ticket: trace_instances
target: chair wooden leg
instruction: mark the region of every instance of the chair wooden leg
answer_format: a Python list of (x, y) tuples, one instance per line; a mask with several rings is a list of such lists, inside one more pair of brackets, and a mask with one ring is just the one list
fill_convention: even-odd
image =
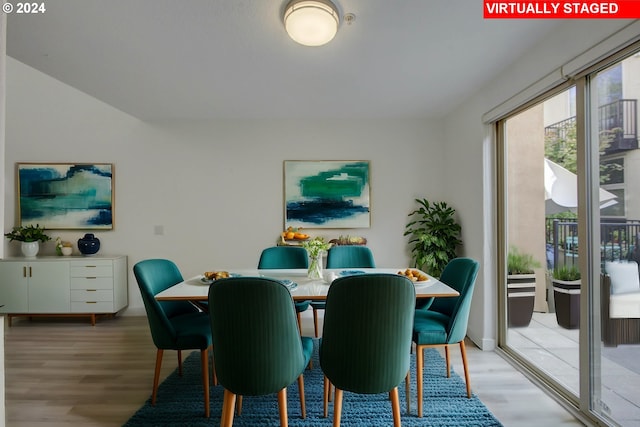
[(342, 390), (336, 387), (335, 389), (334, 410), (334, 418), (333, 427), (340, 427), (341, 417), (342, 404), (343, 392)]
[(416, 375), (417, 393), (417, 397), (418, 417), (423, 417), (423, 375), (424, 351), (424, 347), (416, 345)]
[(319, 337), (318, 320), (318, 315), (317, 311), (318, 311), (314, 306), (313, 310), (314, 326), (315, 337), (317, 338)]
[(217, 386), (218, 384), (216, 372), (215, 367), (213, 352), (213, 348), (211, 347), (210, 346), (211, 354), (211, 364), (212, 376), (212, 380), (213, 386)]
[(325, 375), (324, 378), (324, 382), (323, 380), (324, 390), (324, 394), (323, 392), (324, 397), (323, 402), (324, 400), (324, 417), (326, 418), (328, 415), (328, 405), (330, 389), (330, 383), (327, 377)]
[(236, 398), (235, 411), (236, 409), (236, 415), (240, 416), (242, 412), (243, 398), (243, 396), (241, 395), (237, 395)]
[(299, 389), (300, 403), (302, 418), (305, 419), (306, 417), (306, 404), (305, 400), (304, 383), (304, 378), (302, 374), (300, 374), (298, 378), (298, 385)]
[(288, 423), (287, 400), (287, 392), (286, 387), (281, 390), (278, 393), (279, 414), (280, 416), (280, 427), (288, 427)]
[(302, 334), (301, 325), (302, 320), (300, 312), (297, 312), (297, 319), (298, 327), (300, 335)]
[(182, 366), (182, 354), (181, 350), (177, 350), (178, 364), (178, 372), (180, 377), (184, 376), (183, 375)]
[(468, 398), (471, 398), (471, 392), (470, 379), (467, 361), (466, 351), (466, 347), (463, 339), (461, 342), (460, 340), (460, 349), (462, 357), (463, 366), (466, 385)]
[(410, 395), (410, 371), (409, 369), (405, 378), (405, 390), (406, 400), (407, 414), (410, 414), (410, 404), (411, 400)]
[(400, 407), (398, 389), (399, 388), (395, 387), (389, 392), (389, 396), (391, 401), (393, 418), (394, 422), (394, 427), (401, 427)]
[(235, 394), (225, 389), (224, 391), (223, 404), (221, 416), (221, 427), (232, 427), (233, 423), (235, 402), (236, 398)]
[(158, 386), (159, 382), (159, 377), (162, 363), (163, 351), (162, 349), (157, 349), (156, 361), (155, 366), (153, 386), (152, 393), (152, 397), (151, 404), (155, 407)]
[(205, 350), (201, 350), (201, 365), (203, 386), (204, 398), (205, 417), (208, 418), (210, 417), (210, 401), (209, 378), (208, 365), (209, 367), (208, 349), (203, 349)]
[(446, 370), (446, 374), (447, 378), (450, 378), (450, 360), (449, 345), (445, 345), (444, 348), (445, 352)]

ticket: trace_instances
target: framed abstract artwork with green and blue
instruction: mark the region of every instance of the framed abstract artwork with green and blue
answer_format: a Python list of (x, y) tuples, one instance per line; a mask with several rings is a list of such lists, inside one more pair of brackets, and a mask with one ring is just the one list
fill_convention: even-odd
[(324, 228), (370, 228), (370, 167), (368, 161), (334, 161), (330, 160), (316, 161), (301, 161), (285, 160), (284, 165), (284, 187), (285, 227)]
[(17, 213), (21, 225), (38, 224), (48, 229), (113, 229), (114, 219), (113, 211), (114, 205), (114, 164), (98, 163), (17, 163), (18, 203)]

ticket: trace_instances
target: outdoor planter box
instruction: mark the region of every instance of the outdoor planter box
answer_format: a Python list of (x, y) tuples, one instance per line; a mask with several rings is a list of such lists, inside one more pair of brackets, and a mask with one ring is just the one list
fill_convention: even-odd
[(507, 291), (508, 327), (525, 327), (529, 325), (532, 317), (535, 299), (536, 283), (536, 274), (516, 274), (507, 276)]
[(580, 296), (581, 280), (567, 281), (556, 279), (552, 277), (552, 281), (554, 293), (555, 308), (556, 318), (559, 326), (568, 329), (578, 329), (580, 321)]

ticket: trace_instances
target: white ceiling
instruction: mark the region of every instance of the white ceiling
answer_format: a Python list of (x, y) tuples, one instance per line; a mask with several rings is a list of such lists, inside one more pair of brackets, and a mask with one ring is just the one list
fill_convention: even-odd
[(348, 12), (356, 15), (356, 21), (349, 25), (342, 23), (335, 39), (323, 47), (304, 47), (290, 40), (283, 29), (282, 16), (287, 0), (56, 0), (45, 2), (46, 12), (41, 14), (9, 14), (7, 26), (7, 52), (10, 56), (140, 119), (331, 118), (408, 118), (441, 117), (524, 53), (560, 21), (552, 20), (483, 20), (481, 0), (335, 0), (341, 15)]

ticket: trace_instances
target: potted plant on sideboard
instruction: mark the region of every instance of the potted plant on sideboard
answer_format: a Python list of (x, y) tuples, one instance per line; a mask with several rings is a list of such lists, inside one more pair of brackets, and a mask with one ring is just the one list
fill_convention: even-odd
[(11, 232), (4, 234), (10, 241), (21, 241), (21, 251), (25, 257), (35, 257), (39, 250), (39, 242), (45, 242), (51, 239), (45, 232), (45, 227), (40, 228), (39, 224), (34, 225), (30, 225), (13, 227)]
[(579, 328), (580, 314), (580, 299), (581, 277), (579, 269), (575, 265), (570, 266), (564, 265), (553, 270), (551, 278), (554, 295), (556, 318), (559, 326), (568, 329), (575, 329)]
[(535, 300), (536, 284), (536, 277), (534, 269), (540, 267), (540, 263), (534, 259), (533, 255), (521, 252), (516, 247), (511, 247), (507, 256), (507, 295), (508, 327), (525, 327), (529, 325), (532, 317)]

